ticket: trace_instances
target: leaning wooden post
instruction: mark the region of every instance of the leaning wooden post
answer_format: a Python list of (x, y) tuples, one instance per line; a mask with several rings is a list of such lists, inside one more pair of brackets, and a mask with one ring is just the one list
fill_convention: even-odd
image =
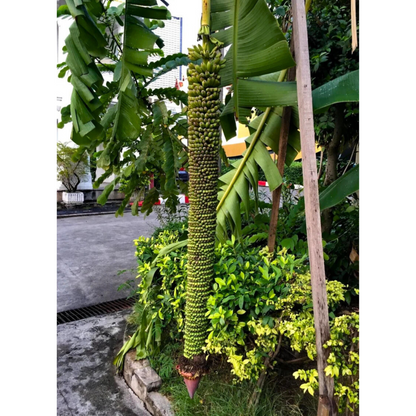
[(306, 222), (311, 278), (314, 318), (316, 337), (317, 362), (319, 382), (319, 393), (318, 416), (335, 416), (337, 412), (333, 396), (334, 390), (334, 379), (326, 376), (324, 370), (327, 365), (327, 360), (329, 353), (328, 349), (324, 349), (323, 344), (330, 338), (326, 285), (323, 254), (318, 187), (315, 148), (315, 142), (309, 56), (306, 17), (304, 0), (292, 0), (293, 26), (293, 33), (295, 46), (297, 89), (301, 143)]

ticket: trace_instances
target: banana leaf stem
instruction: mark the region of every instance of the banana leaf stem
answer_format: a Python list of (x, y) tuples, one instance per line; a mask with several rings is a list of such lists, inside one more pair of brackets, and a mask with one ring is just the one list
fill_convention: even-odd
[(203, 0), (202, 3), (202, 11), (201, 26), (210, 26), (210, 16), (211, 4), (211, 0)]
[(238, 82), (236, 70), (237, 60), (237, 45), (239, 20), (238, 17), (239, 15), (240, 1), (236, 0), (234, 6), (233, 37), (233, 80), (234, 98), (236, 118), (237, 120), (239, 119), (238, 96)]

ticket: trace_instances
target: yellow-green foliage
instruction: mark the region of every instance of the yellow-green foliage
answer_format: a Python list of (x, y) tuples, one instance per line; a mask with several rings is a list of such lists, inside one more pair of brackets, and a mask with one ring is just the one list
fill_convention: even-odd
[[(256, 381), (264, 368), (264, 361), (270, 352), (275, 350), (282, 336), (282, 346), (306, 355), (312, 360), (316, 358), (315, 336), (310, 278), (305, 260), (288, 254), (285, 247), (272, 256), (268, 251), (232, 240), (215, 246), (214, 274), (210, 295), (203, 310), (208, 321), (208, 337), (203, 350), (208, 354), (223, 354), (230, 363), (236, 382), (244, 380)], [(184, 309), (186, 289), (188, 253), (185, 246), (157, 259), (158, 270), (151, 279), (152, 262), (161, 249), (178, 240), (185, 230), (181, 229), (177, 231), (164, 231), (155, 238), (136, 240), (140, 275), (143, 279), (140, 285), (140, 303), (149, 312), (145, 327), (151, 327), (156, 338), (156, 327), (161, 333), (160, 339), (163, 346), (163, 339), (182, 339), (184, 330)], [(331, 338), (325, 346), (331, 348), (326, 372), (335, 379), (335, 392), (340, 409), (355, 408), (358, 403), (358, 329), (359, 317), (357, 313), (338, 316), (334, 314), (343, 300), (346, 288), (341, 282), (331, 281), (327, 283), (327, 295), (330, 312), (330, 330)], [(313, 395), (318, 386), (317, 371), (301, 369), (293, 374), (302, 381), (301, 389)], [(149, 348), (153, 341), (146, 331), (144, 344), (149, 340)]]
[[(343, 315), (335, 318), (331, 323), (330, 340), (323, 346), (331, 349), (328, 359), (328, 365), (325, 369), (326, 375), (334, 378), (335, 382), (335, 395), (338, 399), (338, 404), (340, 412), (348, 408), (351, 412), (356, 411), (359, 403), (359, 382), (358, 378), (359, 362), (358, 348), (359, 316), (356, 312), (347, 315)], [(299, 370), (294, 373), (294, 377), (306, 381), (300, 386), (305, 392), (308, 391), (312, 396), (318, 388), (317, 370)]]
[[(260, 319), (251, 318), (245, 321), (241, 321), (245, 314), (232, 314), (224, 325), (213, 326), (212, 330), (209, 335), (205, 351), (212, 354), (225, 354), (232, 366), (232, 372), (235, 376), (235, 381), (250, 380), (256, 380), (264, 369), (264, 361), (268, 354), (276, 349), (281, 334), (284, 342), (293, 350), (299, 352), (305, 352), (312, 361), (316, 358), (315, 332), (312, 305), (312, 293), (309, 273), (286, 275), (289, 290), (285, 296), (262, 296), (266, 307), (271, 305), (273, 313), (276, 317), (271, 327), (264, 316)], [(347, 406), (351, 409), (358, 404), (358, 354), (350, 347), (358, 343), (358, 314), (354, 313), (337, 317), (330, 322), (331, 330), (331, 339), (325, 344), (325, 348), (331, 347), (326, 374), (335, 378), (335, 394), (339, 399), (339, 406), (342, 411)], [(327, 283), (327, 297), (330, 310), (338, 305), (344, 298), (345, 287), (341, 282), (331, 281)], [(313, 395), (318, 386), (317, 370), (300, 370), (294, 373), (295, 377), (307, 382), (300, 386), (305, 391)], [(285, 262), (292, 256), (285, 256), (283, 249), (275, 260), (270, 261), (269, 268)], [(259, 267), (265, 279), (268, 274), (263, 267)], [(254, 337), (254, 343), (248, 343), (249, 336)], [(209, 315), (213, 319), (218, 313)]]
[(177, 241), (185, 232), (185, 224), (177, 230), (164, 230), (155, 237), (148, 238), (140, 236), (135, 242), (138, 265), (138, 276), (141, 280), (138, 286), (139, 301), (135, 305), (136, 312), (132, 317), (140, 330), (136, 347), (137, 351), (137, 358), (143, 358), (159, 353), (164, 338), (176, 339), (183, 330), (184, 324), (184, 312), (186, 292), (186, 272), (187, 256), (174, 257), (175, 253), (159, 257), (154, 265), (153, 262), (159, 254), (161, 249)]

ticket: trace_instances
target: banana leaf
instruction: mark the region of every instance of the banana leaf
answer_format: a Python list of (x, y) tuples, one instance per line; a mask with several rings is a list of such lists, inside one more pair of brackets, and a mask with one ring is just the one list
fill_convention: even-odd
[(76, 24), (82, 38), (82, 42), (90, 55), (101, 58), (106, 57), (106, 45), (107, 43), (103, 35), (97, 25), (94, 18), (88, 13), (88, 10), (83, 3), (89, 3), (84, 0), (78, 1), (70, 0), (66, 0), (69, 12), (76, 21)]
[[(239, 210), (230, 204), (241, 204), (243, 211), (248, 205), (247, 196), (249, 191), (241, 185), (242, 180), (239, 176), (248, 178), (247, 174), (248, 170), (244, 168), (239, 171), (235, 169), (227, 173), (226, 180), (219, 179), (229, 186), (239, 187), (229, 191), (227, 197), (222, 201), (224, 195), (227, 191), (227, 186), (222, 185), (218, 196), (220, 201), (217, 220), (217, 237), (223, 240), (226, 235), (226, 221), (230, 226), (232, 231), (237, 237), (241, 236), (239, 226), (241, 222), (237, 217)], [(354, 71), (327, 83), (313, 91), (314, 112), (318, 113), (327, 110), (329, 106), (339, 102), (351, 102), (358, 101), (358, 71)], [(321, 210), (333, 206), (340, 202), (348, 195), (358, 190), (358, 166), (329, 186), (321, 196)], [(273, 109), (269, 114), (258, 139), (278, 155), (282, 107), (278, 101), (280, 97), (276, 96)], [(295, 103), (292, 107), (292, 116), (285, 162), (287, 166), (291, 164), (301, 149), (300, 144), (298, 107)], [(264, 113), (252, 120), (248, 127), (251, 134), (246, 140), (248, 146), (253, 139), (254, 135), (266, 114)], [(254, 102), (259, 106), (264, 106), (259, 87)], [(265, 81), (264, 76), (258, 78), (263, 78), (263, 82), (269, 82), (272, 89), (273, 81), (278, 74), (268, 74), (269, 80)], [(235, 98), (232, 97), (225, 111), (227, 118), (231, 113), (232, 104), (230, 102)], [(275, 184), (269, 180), (273, 172), (269, 170), (269, 174), (266, 178), (272, 191)], [(257, 185), (254, 181), (250, 184), (253, 189), (257, 189)], [(251, 169), (255, 168), (251, 160), (247, 160)], [(293, 93), (288, 89), (285, 94)], [(290, 89), (290, 83), (281, 83), (282, 85), (288, 84)], [(280, 174), (276, 177), (280, 179)]]
[[(221, 86), (233, 85), (233, 109), (237, 119), (244, 123), (241, 107), (247, 107), (251, 109), (254, 105), (252, 100), (257, 97), (256, 93), (260, 88), (261, 92), (262, 105), (271, 106), (276, 98), (276, 90), (270, 91), (270, 84), (261, 84), (268, 82), (252, 78), (282, 70), (294, 66), (295, 63), (291, 55), (287, 41), (276, 20), (264, 1), (250, 0), (243, 2), (236, 0), (211, 0), (211, 36), (230, 48), (225, 56), (226, 62), (225, 67), (220, 71), (221, 79)], [(221, 118), (221, 124), (227, 139), (231, 138), (235, 128), (235, 121), (224, 113)], [(288, 94), (286, 102), (286, 94), (280, 94), (283, 105), (292, 105), (297, 99), (292, 95)], [(224, 123), (230, 124), (225, 127)]]
[[(250, 0), (243, 2), (236, 0), (211, 0), (211, 36), (222, 43), (224, 47), (230, 46), (225, 58), (225, 66), (220, 72), (222, 86), (232, 85), (232, 97), (227, 101), (220, 118), (221, 126), (227, 140), (236, 136), (236, 119), (243, 123), (249, 123), (251, 116), (251, 108), (256, 107), (291, 106), (297, 104), (296, 83), (281, 83), (276, 81), (280, 71), (295, 65), (287, 41), (276, 20), (264, 1)], [(220, 178), (219, 203), (217, 209), (217, 236), (222, 240), (226, 238), (227, 221), (237, 237), (241, 237), (241, 219), (240, 204), (248, 216), (249, 192), (253, 188), (257, 201), (258, 167), (262, 169), (269, 184), (270, 190), (276, 189), (283, 180), (271, 158), (266, 146), (270, 146), (270, 126), (279, 122), (278, 115), (269, 112), (258, 120), (261, 127), (257, 132), (257, 127), (252, 126), (252, 134), (248, 139), (248, 148), (243, 154), (243, 159), (232, 164), (234, 169)], [(269, 127), (269, 133), (261, 139), (262, 127)], [(273, 117), (269, 122), (268, 116)]]
[(335, 79), (330, 81), (312, 91), (313, 105), (313, 109), (314, 113), (320, 113), (326, 111), (330, 105), (342, 102), (359, 102), (359, 69), (348, 73)]
[[(149, 114), (143, 99), (137, 99), (136, 74), (153, 77), (153, 70), (148, 64), (149, 55), (162, 52), (154, 48), (155, 44), (159, 38), (141, 21), (134, 16), (142, 16), (147, 17), (143, 11), (146, 7), (138, 6), (137, 2), (127, 0), (125, 12), (125, 31), (123, 47), (123, 54), (120, 61), (116, 66), (113, 79), (119, 83), (116, 110), (107, 109), (115, 112), (111, 139), (106, 148), (97, 161), (97, 166), (106, 169), (119, 157), (119, 153), (123, 145), (136, 139), (142, 134), (141, 119)], [(167, 10), (163, 10), (163, 16), (168, 16)]]
[[(282, 108), (280, 107), (275, 107), (269, 116), (261, 134), (260, 139), (263, 143), (265, 145), (271, 149), (277, 156), (279, 152), (279, 145)], [(289, 133), (285, 163), (289, 167), (301, 149), (300, 144), (300, 133), (297, 127), (293, 124), (291, 124)], [(264, 115), (262, 114), (255, 118), (248, 126), (251, 133), (255, 133)], [(251, 143), (252, 137), (254, 135), (250, 135), (246, 140), (247, 143)]]
[(321, 211), (325, 209), (330, 208), (334, 206), (343, 201), (346, 197), (359, 190), (359, 165), (357, 165), (350, 170), (331, 184), (325, 190), (321, 192), (320, 197), (320, 209)]

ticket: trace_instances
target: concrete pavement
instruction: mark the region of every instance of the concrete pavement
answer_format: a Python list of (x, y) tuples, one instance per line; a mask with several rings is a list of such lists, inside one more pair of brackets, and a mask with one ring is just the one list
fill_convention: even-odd
[(130, 311), (122, 311), (100, 317), (90, 318), (70, 323), (59, 325), (57, 329), (57, 416), (151, 416), (144, 408), (143, 403), (126, 384), (123, 377), (116, 375), (115, 368), (112, 362), (123, 343), (123, 336), (126, 324), (126, 318)]
[[(117, 287), (128, 280), (135, 279), (137, 265), (133, 240), (141, 236), (149, 237), (159, 224), (155, 212), (145, 218), (141, 215), (138, 217), (132, 216), (130, 212), (126, 212), (123, 217), (116, 218), (114, 214), (83, 216), (67, 218), (58, 218), (57, 225), (57, 312), (93, 305), (120, 298), (128, 294), (127, 290), (121, 292), (117, 291)], [(122, 274), (118, 275), (120, 270), (130, 270)]]

